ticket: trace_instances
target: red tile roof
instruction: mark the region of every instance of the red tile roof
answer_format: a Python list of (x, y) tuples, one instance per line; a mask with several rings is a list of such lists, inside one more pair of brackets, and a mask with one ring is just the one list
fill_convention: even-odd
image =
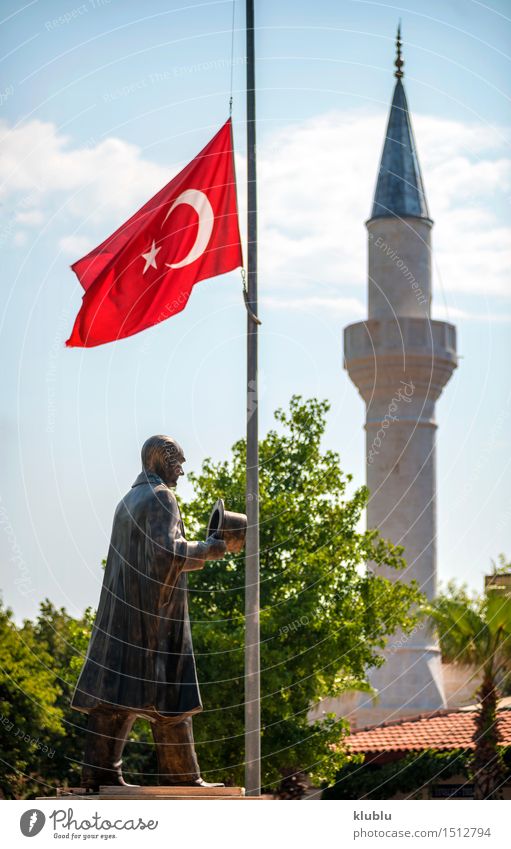
[[(453, 711), (445, 710), (403, 719), (353, 731), (345, 742), (352, 751), (358, 753), (407, 752), (429, 749), (442, 750), (474, 748), (475, 709), (461, 709)], [(511, 746), (511, 709), (506, 708), (498, 710), (499, 743)]]

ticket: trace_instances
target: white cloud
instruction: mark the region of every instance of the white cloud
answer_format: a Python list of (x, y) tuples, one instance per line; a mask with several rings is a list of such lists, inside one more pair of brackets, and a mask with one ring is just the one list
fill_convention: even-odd
[(94, 245), (88, 237), (77, 235), (71, 235), (60, 238), (58, 245), (62, 253), (71, 257), (76, 260), (87, 254), (94, 246)]
[(486, 323), (490, 322), (503, 323), (507, 323), (511, 322), (511, 312), (493, 312), (489, 310), (483, 310), (474, 313), (457, 307), (447, 307), (444, 305), (435, 305), (432, 310), (432, 318), (452, 322), (461, 320)]
[[(386, 117), (353, 110), (345, 113), (332, 112), (275, 133), (268, 148), (261, 147), (259, 160), (261, 239), (261, 270), (268, 280), (279, 279), (279, 285), (299, 289), (315, 284), (316, 294), (335, 285), (340, 291), (357, 287), (366, 293), (366, 233), (362, 223), (369, 217)], [(415, 120), (417, 140), (431, 213), (436, 222), (434, 230), (434, 262), (446, 290), (454, 293), (510, 296), (509, 269), (511, 265), (511, 228), (499, 219), (494, 207), (498, 199), (507, 200), (511, 184), (511, 159), (503, 156), (504, 140), (495, 130), (439, 118), (420, 116)], [(435, 280), (435, 290), (440, 289), (440, 280)]]
[[(325, 307), (339, 312), (349, 312), (356, 319), (366, 291), (366, 234), (363, 222), (369, 215), (386, 120), (386, 116), (356, 109), (343, 112), (330, 112), (274, 132), (258, 147), (261, 291), (273, 294), (277, 283), (283, 305), (291, 301), (294, 309)], [(64, 207), (55, 222), (60, 230), (59, 245), (65, 253), (77, 257), (110, 232), (170, 179), (173, 171), (148, 161), (139, 147), (113, 137), (84, 148), (76, 147), (50, 123), (31, 121), (12, 129), (0, 121), (0, 130), (5, 133), (0, 161), (0, 197), (18, 203), (17, 222), (29, 227), (49, 218), (59, 206)], [(434, 286), (438, 300), (441, 284), (450, 294), (454, 307), (460, 294), (510, 297), (509, 270), (511, 266), (511, 229), (497, 214), (499, 200), (506, 209), (511, 183), (511, 159), (505, 156), (502, 134), (489, 127), (435, 117), (417, 116), (414, 122), (431, 214), (437, 223), (434, 229), (434, 264), (438, 270)], [(243, 224), (244, 182), (244, 160), (239, 156), (239, 189)]]
[(42, 211), (37, 209), (33, 209), (31, 210), (23, 211), (19, 211), (16, 215), (16, 220), (19, 224), (27, 226), (37, 226), (41, 225), (44, 221), (44, 215)]
[(5, 122), (0, 122), (0, 134), (3, 138), (0, 156), (0, 198), (4, 199), (18, 196), (21, 208), (32, 204), (32, 198), (45, 199), (46, 203), (57, 196), (59, 204), (65, 203), (67, 214), (80, 221), (104, 224), (108, 227), (115, 227), (168, 181), (172, 177), (171, 169), (166, 169), (143, 158), (140, 148), (118, 138), (108, 138), (90, 147), (72, 147), (69, 137), (61, 134), (53, 124), (34, 120), (10, 129)]

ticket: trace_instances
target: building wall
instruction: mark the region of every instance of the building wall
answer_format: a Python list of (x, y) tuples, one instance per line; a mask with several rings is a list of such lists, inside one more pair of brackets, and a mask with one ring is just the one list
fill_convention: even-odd
[[(352, 730), (374, 725), (389, 720), (388, 707), (379, 707), (378, 700), (369, 701), (366, 693), (354, 692), (348, 692), (337, 698), (325, 698), (312, 708), (309, 713), (309, 721), (316, 721), (322, 718), (325, 714), (332, 713), (349, 721)], [(480, 683), (481, 677), (475, 669), (460, 666), (456, 664), (449, 664), (441, 663), (441, 672), (447, 707), (450, 709), (472, 705), (476, 701), (475, 693)], [(417, 710), (411, 708), (407, 710), (401, 709), (394, 719), (417, 715)]]
[(481, 675), (475, 667), (465, 667), (452, 663), (450, 664), (442, 664), (442, 673), (446, 700), (448, 708), (464, 707), (475, 703), (476, 699), (476, 692), (481, 682)]

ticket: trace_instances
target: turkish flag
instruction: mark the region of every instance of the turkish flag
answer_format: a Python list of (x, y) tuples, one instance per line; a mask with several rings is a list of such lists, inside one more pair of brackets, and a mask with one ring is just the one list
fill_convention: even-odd
[(230, 118), (204, 149), (167, 185), (104, 242), (72, 266), (85, 292), (71, 335), (66, 345), (70, 347), (92, 347), (132, 335), (158, 323), (179, 312), (185, 307), (194, 284), (201, 280), (225, 273), (243, 265), (238, 220), (231, 120)]

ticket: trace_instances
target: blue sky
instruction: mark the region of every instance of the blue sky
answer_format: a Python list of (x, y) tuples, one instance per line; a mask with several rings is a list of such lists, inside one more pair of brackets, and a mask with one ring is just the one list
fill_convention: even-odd
[[(19, 617), (32, 614), (45, 595), (75, 612), (97, 600), (115, 505), (138, 473), (140, 444), (153, 432), (170, 432), (184, 445), (190, 468), (198, 468), (203, 457), (223, 458), (244, 430), (244, 310), (238, 272), (198, 285), (185, 312), (136, 337), (88, 351), (63, 348), (82, 296), (69, 264), (107, 236), (200, 150), (227, 117), (232, 72), (240, 205), (244, 210), (244, 53), (243, 4), (235, 3), (233, 50), (231, 55), (232, 2), (203, 3), (38, 1), (2, 4), (0, 243), (3, 261), (0, 337), (2, 346), (0, 536), (4, 597)], [(395, 28), (402, 18), (405, 80), (434, 228), (434, 315), (457, 324), (461, 363), (438, 405), (438, 558), (440, 579), (456, 577), (480, 589), (491, 558), (503, 550), (511, 558), (511, 512), (508, 493), (511, 413), (509, 365), (511, 349), (510, 222), (511, 179), (509, 85), (510, 14), (507, 3), (441, 2), (394, 4), (319, 0), (315, 3), (260, 0), (256, 3), (261, 277), (261, 430), (271, 427), (273, 410), (296, 393), (329, 398), (332, 406), (324, 445), (340, 451), (343, 468), (364, 482), (363, 404), (342, 368), (342, 328), (364, 316), (366, 299), (366, 220), (368, 216), (392, 91)]]

